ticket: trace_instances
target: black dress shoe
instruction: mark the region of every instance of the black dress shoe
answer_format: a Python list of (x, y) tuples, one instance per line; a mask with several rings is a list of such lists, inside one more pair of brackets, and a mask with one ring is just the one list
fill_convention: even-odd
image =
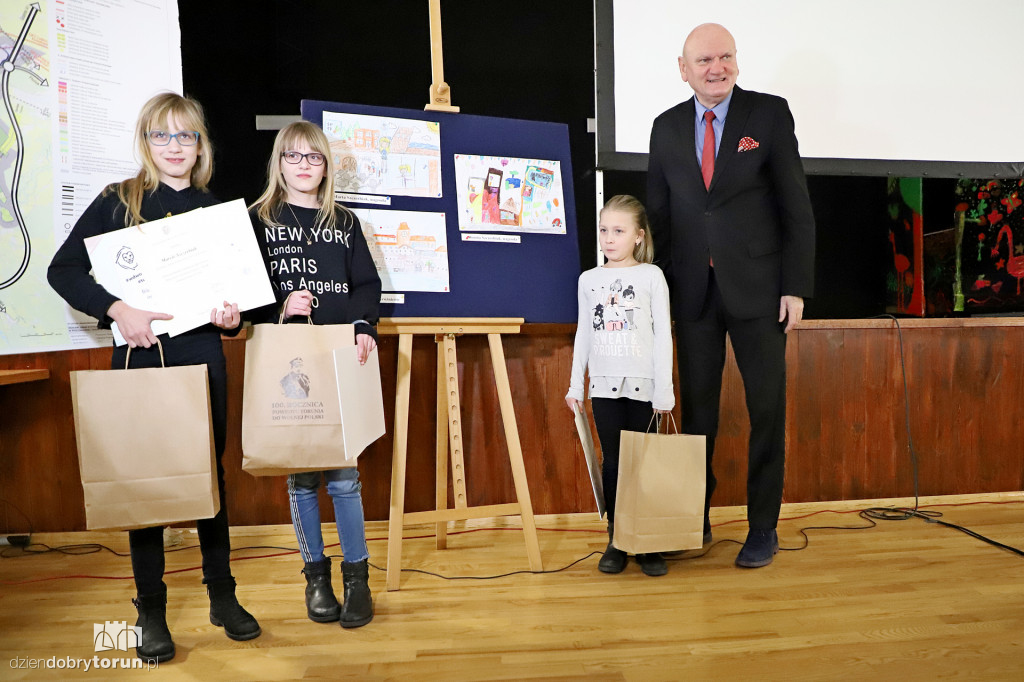
[(776, 529), (750, 529), (745, 542), (735, 562), (737, 566), (752, 568), (762, 567), (771, 563), (775, 554), (779, 551)]
[(645, 554), (636, 554), (636, 560), (644, 574), (653, 577), (666, 575), (667, 571), (667, 564), (660, 553), (649, 553)]

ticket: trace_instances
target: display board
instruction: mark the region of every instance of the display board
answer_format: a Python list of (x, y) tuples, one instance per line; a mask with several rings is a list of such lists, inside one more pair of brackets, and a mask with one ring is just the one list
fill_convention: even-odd
[(306, 100), (301, 103), (301, 117), (325, 128), (336, 168), (336, 198), (359, 216), (384, 285), (380, 315), (386, 317), (522, 317), (528, 322), (567, 323), (576, 322), (576, 282), (580, 271), (568, 128), (565, 124)]

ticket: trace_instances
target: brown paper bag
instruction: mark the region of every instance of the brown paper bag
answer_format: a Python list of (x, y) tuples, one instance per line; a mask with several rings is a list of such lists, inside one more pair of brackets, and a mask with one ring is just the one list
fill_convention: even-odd
[(702, 544), (704, 503), (706, 483), (706, 437), (693, 435), (622, 431), (620, 437), (620, 455), (615, 509), (613, 545), (632, 554), (700, 548)]
[(207, 365), (70, 372), (73, 411), (88, 530), (139, 528), (213, 517), (220, 507), (211, 417)]
[(246, 348), (242, 419), (243, 469), (253, 475), (261, 476), (333, 469), (357, 466), (355, 457), (347, 458), (334, 354), (334, 349), (354, 346), (354, 325), (258, 324), (251, 328)]

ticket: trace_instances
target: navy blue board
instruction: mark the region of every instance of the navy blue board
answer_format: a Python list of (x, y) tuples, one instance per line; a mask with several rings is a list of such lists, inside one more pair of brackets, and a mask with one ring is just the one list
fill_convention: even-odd
[[(440, 124), (442, 199), (392, 195), (390, 206), (345, 202), (352, 208), (445, 212), (450, 282), (450, 292), (405, 292), (405, 304), (381, 304), (381, 317), (523, 317), (527, 323), (575, 323), (577, 318), (576, 286), (580, 270), (568, 127), (564, 124), (308, 100), (301, 101), (301, 118), (322, 126), (324, 111), (434, 121)], [(459, 229), (454, 154), (498, 156), (559, 161), (567, 226), (565, 235), (480, 232), (485, 234), (518, 234), (522, 243), (463, 242)]]

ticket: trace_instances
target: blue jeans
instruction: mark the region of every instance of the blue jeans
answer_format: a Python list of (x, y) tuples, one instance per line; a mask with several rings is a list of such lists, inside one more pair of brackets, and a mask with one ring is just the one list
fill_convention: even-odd
[(369, 557), (365, 536), (364, 520), (357, 467), (288, 475), (288, 488), (291, 514), (302, 557), (307, 562), (317, 562), (324, 559), (324, 544), (321, 527), (318, 493), (322, 475), (327, 481), (327, 491), (334, 503), (336, 524), (345, 562), (361, 561)]

